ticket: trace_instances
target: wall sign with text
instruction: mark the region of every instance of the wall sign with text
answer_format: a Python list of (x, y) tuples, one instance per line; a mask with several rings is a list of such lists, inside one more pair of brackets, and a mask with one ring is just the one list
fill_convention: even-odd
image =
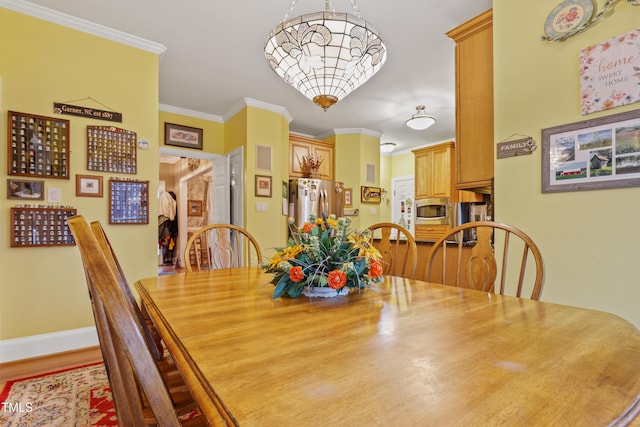
[(580, 54), (581, 109), (582, 115), (633, 103), (640, 101), (640, 29), (635, 29), (625, 34), (583, 49)]

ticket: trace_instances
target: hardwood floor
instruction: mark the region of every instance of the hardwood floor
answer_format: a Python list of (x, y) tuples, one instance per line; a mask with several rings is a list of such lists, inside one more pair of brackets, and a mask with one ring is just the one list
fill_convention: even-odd
[(34, 358), (16, 361), (0, 364), (0, 390), (3, 389), (7, 381), (31, 376), (97, 362), (102, 361), (102, 355), (99, 347), (95, 346), (77, 350)]

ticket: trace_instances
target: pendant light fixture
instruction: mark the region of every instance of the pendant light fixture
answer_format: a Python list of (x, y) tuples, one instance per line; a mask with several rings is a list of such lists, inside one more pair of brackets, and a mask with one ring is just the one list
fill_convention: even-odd
[(360, 17), (356, 0), (351, 0), (353, 14), (335, 12), (332, 0), (325, 0), (325, 11), (308, 14), (289, 19), (289, 15), (299, 0), (294, 0), (282, 22), (271, 31), (264, 48), (266, 60), (277, 75), (319, 106), (326, 110), (364, 83), (381, 69), (386, 59), (386, 46), (374, 28)]
[(433, 125), (437, 121), (434, 117), (425, 113), (425, 105), (420, 105), (416, 107), (416, 113), (410, 118), (406, 121), (406, 125), (411, 128), (417, 130), (424, 130)]

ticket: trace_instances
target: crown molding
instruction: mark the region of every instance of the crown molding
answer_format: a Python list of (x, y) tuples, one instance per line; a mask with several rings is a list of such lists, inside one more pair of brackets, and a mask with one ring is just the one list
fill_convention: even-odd
[(176, 107), (164, 104), (159, 104), (159, 110), (164, 112), (177, 114), (185, 116), (192, 117), (215, 122), (224, 123), (224, 119), (220, 116), (182, 108), (180, 107)]
[(113, 41), (154, 53), (158, 55), (164, 53), (167, 49), (164, 45), (95, 23), (50, 9), (22, 0), (0, 0), (0, 7), (8, 9), (37, 18)]
[(290, 124), (293, 119), (291, 115), (285, 107), (280, 106), (261, 101), (246, 97), (244, 97), (230, 108), (223, 116), (224, 121), (231, 119), (235, 115), (247, 107), (253, 107), (281, 114)]
[(370, 136), (377, 138), (381, 138), (384, 134), (377, 132), (364, 128), (338, 128), (340, 129), (335, 129), (328, 131), (316, 136), (317, 139), (324, 139), (333, 135), (339, 135), (358, 134)]

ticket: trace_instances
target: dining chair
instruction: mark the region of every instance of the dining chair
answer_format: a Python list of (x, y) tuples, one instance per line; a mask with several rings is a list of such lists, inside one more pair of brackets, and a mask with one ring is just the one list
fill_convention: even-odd
[[(530, 289), (530, 300), (540, 300), (544, 282), (544, 263), (539, 248), (529, 236), (514, 226), (492, 221), (477, 221), (463, 224), (451, 229), (434, 244), (427, 258), (425, 269), (426, 281), (496, 293), (495, 284), (499, 280), (499, 294), (511, 294), (521, 298)], [(465, 236), (476, 236), (472, 239), (462, 238)], [(533, 264), (533, 268), (526, 270), (529, 264)]]
[(96, 229), (91, 227), (82, 216), (75, 216), (67, 220), (81, 255), (101, 348), (111, 387), (115, 406), (120, 422), (129, 425), (186, 425), (190, 426), (207, 425), (205, 420), (197, 411), (197, 407), (183, 381), (181, 387), (176, 385), (176, 379), (181, 381), (180, 376), (170, 375), (166, 360), (157, 361), (144, 334), (144, 321), (135, 310), (122, 287), (123, 276), (118, 271), (117, 259), (109, 260), (110, 256), (105, 253), (105, 244), (108, 240), (101, 242), (94, 233)]
[(231, 224), (210, 224), (195, 231), (189, 238), (184, 251), (184, 256), (186, 271), (228, 268), (245, 266), (258, 265), (262, 262), (262, 256), (260, 248), (254, 237), (244, 229)]
[(417, 248), (415, 240), (409, 231), (405, 228), (399, 225), (388, 222), (381, 222), (368, 227), (372, 234), (374, 245), (380, 252), (382, 256), (383, 274), (413, 278), (417, 261)]

